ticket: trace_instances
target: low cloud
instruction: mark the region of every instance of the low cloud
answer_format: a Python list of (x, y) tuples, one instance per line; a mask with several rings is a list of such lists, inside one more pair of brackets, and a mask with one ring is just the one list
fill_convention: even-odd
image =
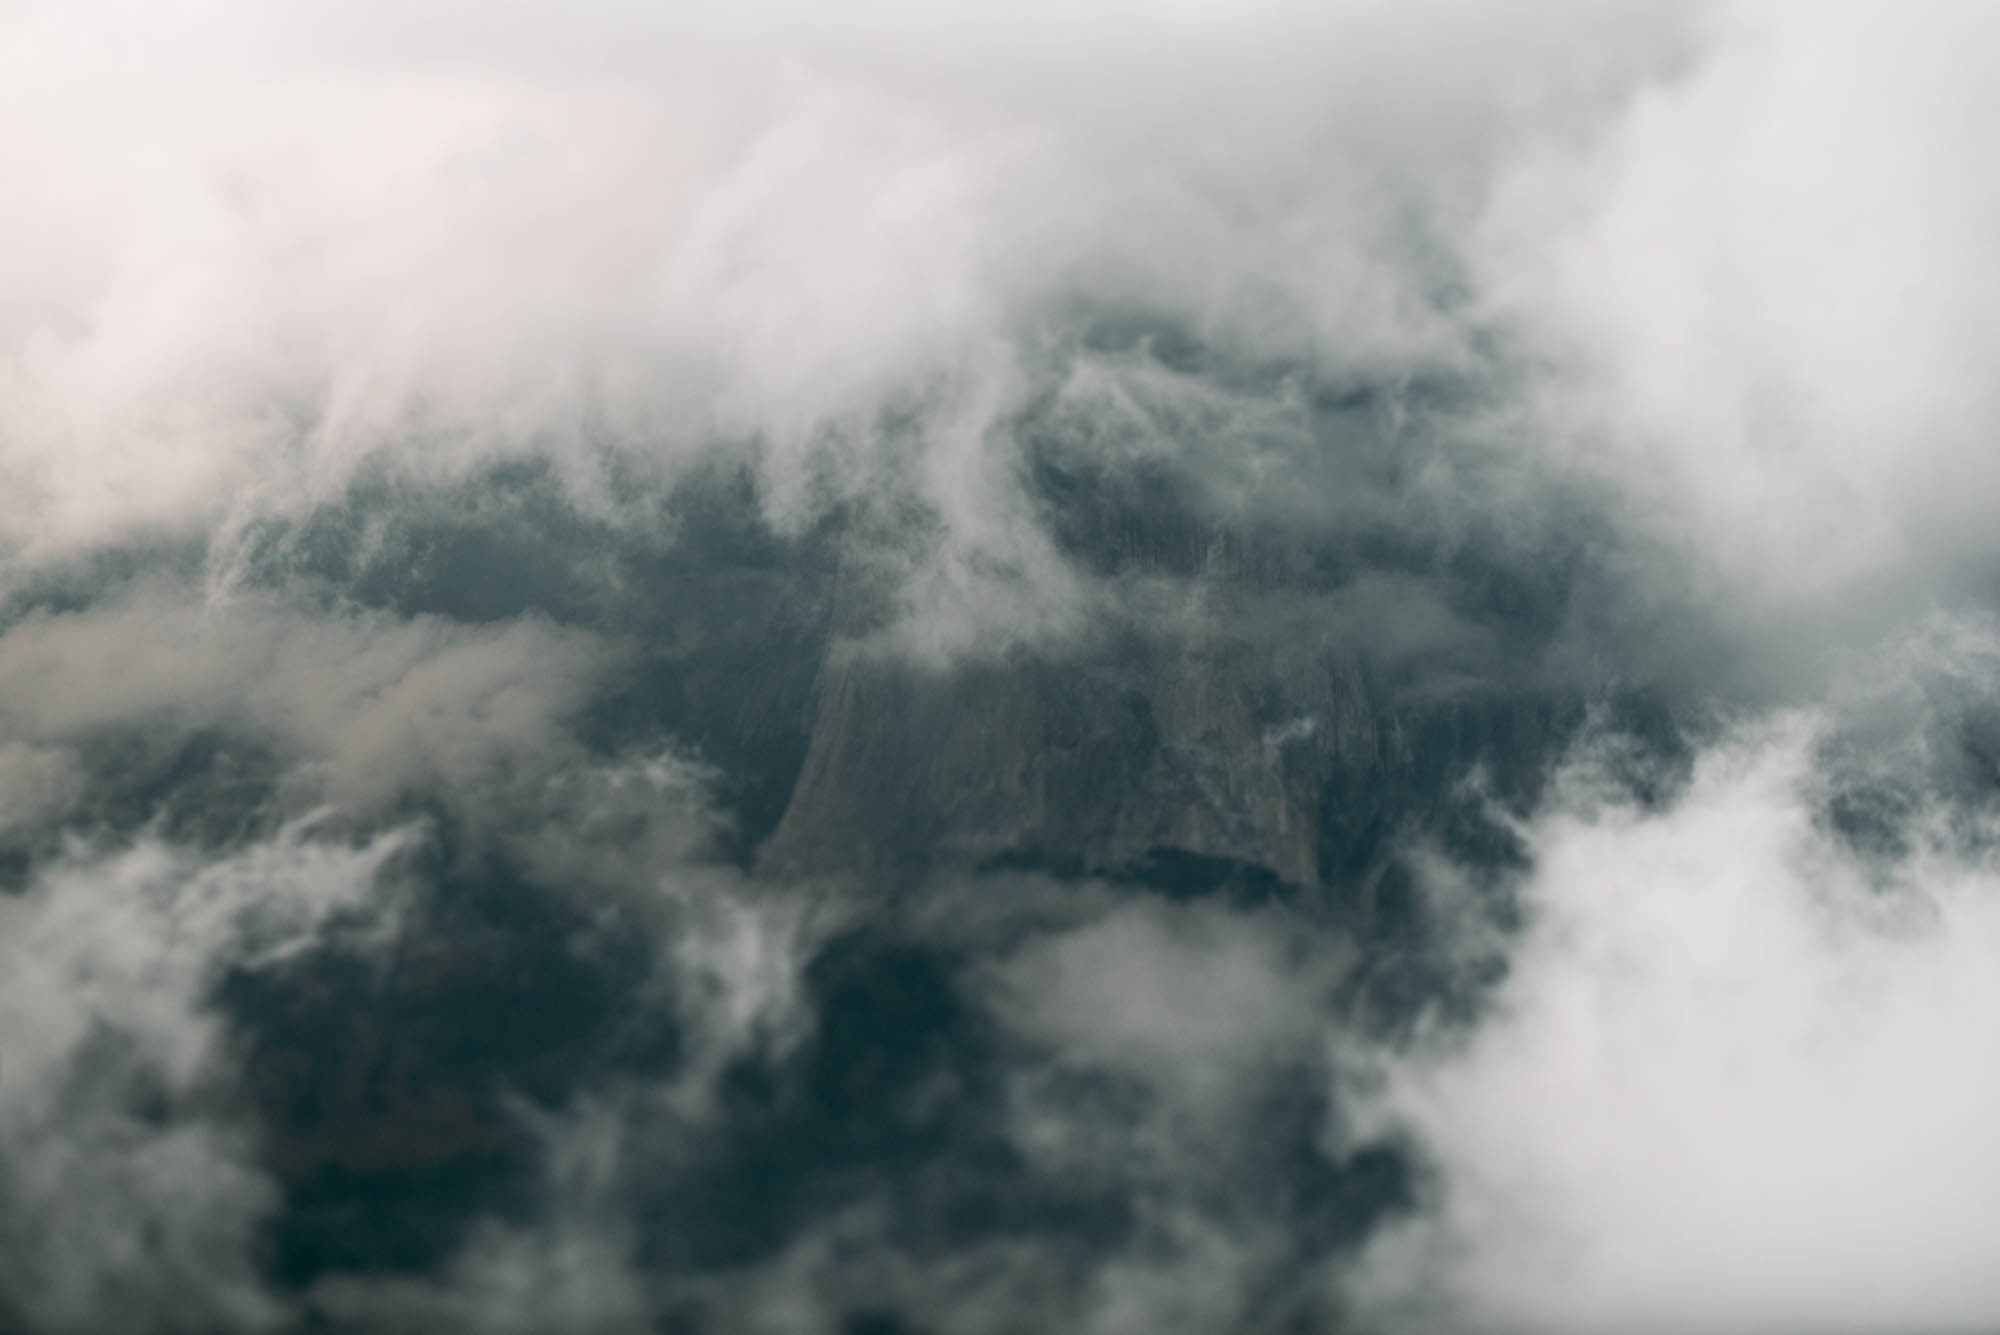
[[(30, 614), (0, 632), (0, 730), (13, 738), (18, 765), (58, 766), (94, 736), (128, 731), (170, 747), (207, 728), (234, 731), (246, 742), (275, 746), (290, 770), (291, 802), (333, 801), (372, 811), (414, 791), (461, 792), (508, 782), (520, 771), (547, 770), (576, 755), (564, 717), (580, 706), (605, 657), (595, 638), (528, 620), (481, 628), (360, 613), (317, 616), (254, 596), (213, 606), (172, 587), (146, 584), (84, 611)], [(43, 803), (56, 801), (62, 787), (36, 785)]]
[(1578, 766), (1556, 801), (1524, 830), (1535, 864), (1521, 890), (1528, 928), (1506, 947), (1506, 978), (1471, 1031), (1446, 1030), (1390, 1065), (1375, 1112), (1434, 1158), (1437, 1194), (1427, 1218), (1378, 1237), (1357, 1282), (1366, 1309), (1391, 1329), (1765, 1331), (1986, 1328), (2000, 1305), (1994, 1246), (2000, 1163), (1986, 1131), (2000, 1107), (2000, 1088), (1979, 1056), (1994, 1042), (2000, 890), (1991, 856), (1933, 815), (1920, 820), (1913, 850), (1887, 874), (1827, 821), (1821, 766), (1827, 724), (1807, 715), (1748, 729), (1702, 756), (1686, 789), (1665, 810), (1639, 810)]
[(1069, 931), (1037, 938), (993, 969), (990, 1003), (1012, 1030), (1047, 1045), (1055, 1060), (1108, 1070), (1156, 1087), (1190, 1114), (1232, 1119), (1230, 1100), (1253, 1089), (1261, 1071), (1314, 1061), (1318, 1024), (1344, 962), (1337, 944), (1289, 942), (1275, 918), (1140, 904), (1118, 909)]
[(149, 838), (119, 852), (78, 847), (0, 903), (0, 1207), (7, 1243), (0, 1258), (0, 1315), (29, 1329), (139, 1331), (167, 1328), (268, 1329), (285, 1320), (285, 1302), (266, 1290), (253, 1262), (256, 1233), (278, 1204), (276, 1188), (258, 1164), (253, 1127), (239, 1117), (224, 1028), (210, 1001), (227, 971), (265, 969), (310, 945), (338, 918), (351, 933), (394, 906), (385, 896), (384, 868), (411, 840), (403, 831), (355, 845), (321, 839), (302, 821), (264, 842), (215, 861)]
[[(1246, 363), (1300, 368), (1307, 378), (1406, 383), (1412, 376), (1480, 374), (1477, 330), (1451, 293), (1464, 287), (1461, 235), (1516, 136), (1532, 137), (1616, 104), (1659, 67), (1685, 27), (1668, 9), (1443, 5), (1421, 23), (1364, 3), (1321, 12), (1277, 2), (1226, 16), (1205, 6), (1136, 4), (1086, 19), (1053, 8), (936, 21), (897, 4), (830, 19), (784, 3), (753, 6), (739, 21), (585, 10), (558, 20), (509, 7), (480, 17), (476, 41), (447, 57), (439, 36), (473, 38), (466, 15), (450, 4), (412, 12), (365, 6), (283, 21), (225, 2), (168, 22), (131, 9), (28, 10), (0, 31), (0, 57), (23, 103), (38, 113), (0, 141), (0, 169), (34, 182), (0, 268), (0, 431), (11, 499), (0, 504), (0, 541), (18, 578), (103, 548), (167, 535), (211, 544), (210, 562), (225, 582), (236, 543), (272, 516), (296, 519), (370, 469), (420, 483), (453, 482), (508, 459), (548, 460), (573, 503), (620, 514), (633, 483), (670, 484), (721, 453), (759, 476), (768, 521), (793, 531), (843, 508), (877, 509), (902, 593), (903, 648), (933, 659), (1052, 641), (1087, 625), (1087, 604), (1023, 495), (1021, 415), (1061, 377), (1079, 314), (1185, 328)], [(1197, 471), (1231, 473), (1232, 438), (1287, 403), (1247, 399)], [(1287, 469), (1258, 484), (1282, 505)], [(1461, 40), (1441, 48), (1423, 36), (1441, 23)]]
[[(1998, 1082), (1980, 1074), (2000, 1000), (1991, 591), (2000, 198), (1978, 127), (1995, 122), (1992, 13), (1977, 4), (1160, 1), (661, 6), (77, 4), (26, 2), (0, 18), (0, 191), (0, 1239), (0, 1326), (34, 1329), (563, 1329), (1208, 1331), (1352, 1319), (1409, 1331), (1976, 1329), (2000, 1312)], [(426, 1192), (379, 1252), (317, 1252), (352, 1167), (422, 1164), (439, 1126), (472, 1142), (465, 1199)], [(365, 1124), (281, 1154), (292, 1088)], [(239, 974), (306, 999), (267, 1031), (214, 996)], [(243, 1072), (294, 1026), (341, 1051)], [(424, 938), (390, 931), (407, 864)]]
[(1912, 15), (1876, 3), (1721, 5), (1704, 10), (1702, 58), (1572, 144), (1519, 155), (1484, 218), (1477, 282), (1500, 318), (1564, 370), (1530, 412), (1585, 465), (1616, 475), (1654, 522), (1748, 596), (1778, 602), (1839, 599), (1916, 579), (1933, 585), (1952, 562), (1990, 551), (1990, 527), (1969, 499), (1993, 486), (1987, 432), (1999, 409), (1987, 370), (2000, 343), (2000, 260), (1992, 241), (2000, 202), (1976, 127), (1991, 117), (1993, 89), (1973, 54), (1993, 39), (1995, 14), (1981, 5), (1943, 4)]

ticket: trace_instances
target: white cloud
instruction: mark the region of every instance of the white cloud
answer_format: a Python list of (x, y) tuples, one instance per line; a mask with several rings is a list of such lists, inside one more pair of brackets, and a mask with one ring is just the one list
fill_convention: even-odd
[(1631, 487), (1636, 503), (1739, 587), (1782, 600), (1842, 595), (1869, 578), (1936, 575), (1936, 562), (1990, 549), (1989, 526), (1975, 501), (1996, 482), (1987, 436), (1999, 410), (1989, 369), (2000, 346), (2000, 196), (1981, 129), (2000, 109), (1979, 54), (1999, 35), (1991, 6), (1945, 3), (1920, 8), (1848, 2), (1710, 6), (1706, 49), (1684, 76), (1650, 89), (1600, 132), (1540, 153), (1520, 152), (1489, 213), (1477, 276), (1484, 301), (1571, 377), (1536, 407), (1544, 427)]
[(332, 499), (365, 461), (432, 481), (525, 453), (553, 459), (580, 504), (615, 509), (606, 460), (657, 478), (718, 447), (758, 461), (771, 518), (798, 526), (835, 503), (885, 497), (936, 519), (908, 563), (910, 645), (929, 653), (1069, 633), (1086, 613), (1019, 491), (1012, 422), (1035, 371), (1031, 354), (1079, 296), (1155, 312), (1249, 352), (1387, 380), (1473, 357), (1460, 321), (1440, 305), (1454, 235), (1513, 136), (1607, 103), (1678, 44), (1669, 8), (1439, 3), (1417, 18), (1376, 3), (1311, 8), (1277, 0), (1251, 7), (1134, 3), (1099, 12), (994, 5), (941, 16), (897, 3), (825, 10), (766, 3), (727, 18), (606, 4), (556, 16), (524, 6), (312, 6), (285, 14), (227, 2), (166, 14), (114, 3), (23, 7), (0, 31), (0, 67), (21, 110), (0, 133), (0, 178), (20, 183), (0, 251), (0, 461), (15, 483), (0, 503), (0, 545), (18, 573), (142, 534), (208, 535), (226, 540), (256, 519)]
[[(1417, 464), (1500, 423), (1500, 447), (1610, 481), (1618, 516), (1696, 572), (1648, 571), (1733, 630), (1782, 696), (1809, 697), (1921, 604), (1989, 561), (2000, 290), (1991, 6), (1188, 3), (736, 6), (322, 5), (284, 11), (220, 0), (195, 6), (21, 4), (0, 21), (0, 74), (14, 111), (0, 128), (0, 590), (98, 550), (164, 535), (210, 540), (216, 603), (148, 587), (76, 614), (27, 616), (0, 633), (0, 838), (60, 824), (81, 799), (83, 743), (107, 730), (242, 728), (288, 765), (287, 801), (378, 809), (417, 786), (576, 822), (581, 848), (510, 830), (539, 873), (612, 885), (685, 859), (711, 827), (699, 774), (587, 765), (567, 728), (611, 650), (534, 620), (481, 629), (360, 614), (309, 616), (233, 588), (235, 543), (260, 520), (333, 501), (364, 466), (422, 485), (520, 456), (551, 460), (577, 505), (619, 510), (607, 463), (654, 483), (719, 450), (758, 470), (767, 519), (797, 532), (841, 505), (874, 510), (848, 575), (881, 574), (902, 619), (880, 643), (930, 661), (1087, 631), (1109, 596), (1069, 567), (1022, 488), (1018, 414), (1044, 390), (1078, 450), (1112, 467), (1165, 463), (1202, 481), (1225, 509), (1335, 527), (1360, 514), (1307, 402), (1312, 385), (1469, 373), (1506, 401), (1411, 447)], [(2000, 1088), (1981, 1073), (1996, 1010), (1994, 869), (1937, 841), (1886, 892), (1813, 818), (1812, 731), (1753, 733), (1708, 755), (1673, 808), (1650, 815), (1572, 794), (1529, 824), (1531, 921), (1490, 1021), (1394, 1064), (1379, 1116), (1420, 1138), (1442, 1170), (1437, 1209), (1371, 1251), (1362, 1293), (1387, 1322), (1502, 1328), (1816, 1329), (1991, 1324), (2000, 1314), (2000, 1157), (1984, 1147)], [(148, 1274), (131, 1310), (207, 1301), (225, 1322), (272, 1319), (239, 1254), (270, 1193), (223, 1123), (151, 1128), (113, 1109), (67, 1124), (47, 1093), (92, 1064), (187, 1099), (210, 1077), (214, 1025), (195, 1002), (215, 960), (246, 952), (248, 873), (352, 891), (364, 855), (294, 835), (216, 870), (155, 844), (50, 869), (0, 906), (6, 1143), (43, 1148), (8, 1165), (0, 1189), (50, 1214), (47, 1285), (16, 1279), (46, 1257), (29, 1238), (6, 1282), (70, 1324), (93, 1322), (110, 1274)], [(1258, 1053), (1305, 1048), (1332, 962), (1302, 963), (1258, 921), (1156, 909), (1120, 911), (1026, 945), (983, 980), (998, 1018), (1066, 1059), (1147, 1081), (1214, 1126)], [(693, 1010), (690, 1088), (734, 1053), (800, 1029), (797, 965), (818, 925), (719, 876), (665, 896)], [(642, 1314), (615, 1226), (579, 1215), (574, 1238), (490, 1229), (422, 1319), (617, 1326)], [(1487, 669), (1499, 653), (1416, 579), (1387, 573), (1285, 609), (1369, 639), (1377, 656)], [(1220, 384), (1114, 352), (1069, 358), (1086, 307), (1186, 329), (1244, 363), (1298, 368), (1284, 386)], [(1137, 1260), (1092, 1309), (1106, 1330), (1222, 1319)], [(1189, 1214), (1158, 1225), (1230, 1284), (1254, 1265)], [(1672, 649), (1696, 687), (1731, 692), (1703, 643)], [(318, 912), (278, 898), (279, 940), (309, 937)], [(1507, 512), (1536, 498), (1470, 486), (1469, 506)], [(1183, 598), (1132, 581), (1127, 613)]]
[(257, 1227), (276, 1205), (275, 1189), (257, 1166), (250, 1131), (226, 1113), (231, 1093), (219, 1018), (209, 1007), (210, 992), (228, 968), (263, 968), (312, 942), (332, 915), (386, 909), (377, 896), (384, 864), (409, 842), (407, 832), (388, 833), (358, 847), (322, 841), (301, 821), (269, 841), (210, 864), (151, 839), (111, 854), (79, 849), (0, 902), (0, 1204), (8, 1244), (0, 1250), (0, 1291), (33, 1329), (133, 1331), (175, 1327), (246, 1330), (274, 1327), (286, 1313), (256, 1278), (253, 1248)]
[(1797, 719), (1742, 736), (1704, 755), (1687, 790), (1668, 811), (1647, 814), (1595, 793), (1585, 776), (1525, 831), (1536, 863), (1523, 891), (1529, 916), (1488, 1019), (1390, 1062), (1381, 1123), (1411, 1134), (1441, 1170), (1433, 1212), (1373, 1242), (1356, 1289), (1387, 1325), (1428, 1330), (1872, 1331), (1989, 1328), (2000, 1315), (2000, 1157), (1989, 1130), (2000, 1111), (2000, 1087), (1983, 1056), (2000, 1036), (2000, 870), (1937, 836), (1886, 886), (1815, 816), (1817, 726)]
[(1228, 1115), (1232, 1097), (1254, 1089), (1259, 1071), (1311, 1058), (1325, 994), (1348, 961), (1327, 942), (1314, 950), (1289, 940), (1276, 919), (1199, 907), (1176, 909), (1142, 902), (1112, 911), (1084, 925), (1033, 939), (993, 967), (982, 988), (996, 1016), (1017, 1033), (1047, 1045), (1054, 1061), (1100, 1067), (1137, 1078), (1209, 1116)]
[(209, 726), (234, 725), (252, 740), (275, 744), (310, 803), (330, 799), (367, 809), (420, 787), (466, 791), (510, 780), (517, 769), (546, 770), (576, 749), (562, 725), (604, 663), (604, 649), (594, 638), (529, 620), (482, 628), (363, 614), (312, 617), (255, 597), (207, 607), (170, 586), (144, 585), (98, 606), (74, 613), (29, 615), (0, 633), (0, 735), (39, 746), (75, 745), (102, 731), (132, 729), (144, 736), (184, 736)]

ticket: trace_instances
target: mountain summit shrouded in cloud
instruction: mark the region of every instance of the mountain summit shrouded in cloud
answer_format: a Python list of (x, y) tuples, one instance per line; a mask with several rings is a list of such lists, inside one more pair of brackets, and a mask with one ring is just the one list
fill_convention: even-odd
[(1981, 4), (1206, 3), (733, 5), (28, 4), (0, 20), (0, 980), (0, 1332), (207, 1335), (429, 1331), (706, 1335), (1977, 1331), (2000, 1324), (2000, 762), (2000, 453), (2000, 176), (1985, 149), (2000, 12)]

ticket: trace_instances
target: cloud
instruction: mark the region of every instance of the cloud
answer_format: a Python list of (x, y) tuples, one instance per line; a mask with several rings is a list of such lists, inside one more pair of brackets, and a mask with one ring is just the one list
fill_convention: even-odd
[(1391, 1062), (1378, 1113), (1434, 1155), (1439, 1175), (1433, 1213), (1374, 1242), (1358, 1288), (1387, 1327), (1415, 1329), (1731, 1331), (1985, 1329), (2000, 1310), (1993, 1243), (2000, 1162), (1987, 1135), (2000, 1095), (1980, 1056), (1994, 1041), (2000, 888), (1990, 856), (1933, 823), (1888, 879), (1825, 819), (1820, 764), (1826, 725), (1806, 715), (1752, 728), (1703, 755), (1687, 788), (1668, 809), (1647, 812), (1601, 792), (1584, 767), (1525, 831), (1535, 864), (1521, 892), (1529, 927), (1507, 951), (1507, 974), (1485, 1019)]
[[(357, 613), (318, 617), (257, 596), (211, 607), (170, 586), (148, 583), (80, 612), (29, 614), (0, 633), (0, 730), (12, 738), (22, 764), (67, 765), (60, 757), (100, 735), (127, 732), (173, 744), (211, 727), (234, 731), (249, 742), (273, 745), (292, 769), (293, 803), (332, 800), (370, 811), (415, 791), (460, 792), (506, 784), (520, 771), (546, 770), (572, 757), (577, 748), (563, 725), (604, 665), (604, 649), (593, 637), (527, 619), (483, 629)], [(40, 800), (52, 802), (60, 787), (50, 786)]]
[(1178, 910), (1143, 903), (1116, 908), (1075, 929), (1036, 938), (992, 967), (989, 1004), (1012, 1030), (1049, 1046), (1056, 1059), (1116, 1071), (1159, 1086), (1193, 1113), (1230, 1117), (1229, 1100), (1251, 1088), (1260, 1069), (1313, 1060), (1320, 1013), (1345, 961), (1333, 942), (1311, 951), (1288, 949), (1276, 921), (1196, 908)]
[(846, 506), (888, 517), (881, 559), (900, 584), (905, 647), (932, 657), (1074, 635), (1090, 609), (1021, 490), (1020, 415), (1060, 370), (1078, 309), (1141, 312), (1245, 357), (1388, 383), (1482, 361), (1458, 310), (1457, 231), (1513, 140), (1613, 103), (1678, 45), (1681, 21), (1663, 6), (1441, 5), (1421, 22), (1374, 3), (1315, 8), (1275, 2), (1241, 10), (1145, 2), (1087, 16), (1056, 7), (964, 11), (947, 22), (895, 3), (830, 16), (792, 4), (761, 4), (728, 21), (602, 5), (555, 17), (510, 4), (472, 18), (459, 6), (309, 8), (282, 20), (247, 5), (212, 3), (169, 20), (126, 5), (22, 9), (0, 33), (0, 59), (29, 114), (0, 143), (0, 172), (32, 182), (0, 255), (0, 457), (17, 483), (0, 506), (0, 541), (18, 575), (160, 533), (208, 540), (222, 577), (245, 530), (328, 503), (364, 468), (430, 484), (523, 456), (552, 460), (574, 503), (604, 514), (719, 452), (757, 468), (767, 518), (792, 530)]
[[(372, 896), (404, 834), (341, 842), (431, 806), (486, 953), (438, 964), (440, 996), (526, 948), (484, 893), (632, 940), (614, 963), (549, 945), (671, 1056), (575, 1055), (533, 1123), (547, 1176), (513, 1214), (480, 1215), (436, 1273), (323, 1280), (310, 1301), (355, 1325), (627, 1329), (692, 1301), (777, 1330), (897, 1305), (948, 1328), (1204, 1329), (1319, 1310), (1327, 1282), (1390, 1327), (1756, 1329), (1977, 1325), (1994, 1317), (1990, 1047), (1990, 652), (1935, 658), (1989, 578), (2000, 196), (1977, 128), (1994, 121), (1988, 9), (1950, 5), (1210, 2), (593, 6), (28, 3), (0, 18), (0, 74), (17, 109), (0, 136), (0, 568), (0, 949), (0, 1298), (0, 1326), (279, 1325), (302, 1309), (264, 1290), (253, 1257), (280, 1200), (234, 1096), (213, 980), (314, 944)], [(544, 481), (605, 555), (564, 575), (620, 586), (541, 617), (455, 622), (313, 567), (310, 533), (408, 507), (469, 531), (492, 519), (468, 494), (511, 468)], [(801, 883), (817, 866), (715, 867), (729, 784), (776, 808), (804, 762), (803, 842), (1006, 856), (1058, 825), (1129, 872), (1171, 843), (1266, 863), (1281, 910), (1172, 902), (1130, 885)], [(1565, 730), (1626, 688), (1665, 696), (1657, 731), (1702, 756), (1633, 803), (1584, 756), (1517, 825), (1525, 866), (1465, 868), (1397, 843), (1477, 802), (1463, 765), (1514, 758), (1525, 803)], [(1394, 1052), (1350, 1031), (1351, 924), (1396, 897), (1390, 865), (1431, 879), (1431, 919), (1395, 946), (1496, 975), (1489, 1013)], [(751, 479), (759, 561), (838, 564), (763, 631), (712, 633), (673, 601), (734, 597), (703, 565), (645, 585), (688, 479)], [(1405, 1186), (1355, 1187), (1384, 1138), (1432, 1161), (1434, 1197), (1341, 1284), (1342, 1257)], [(736, 1201), (768, 1192), (724, 1274), (646, 1232), (704, 1191)], [(940, 1202), (1040, 1221), (927, 1250), (907, 1238)], [(182, 579), (101, 580), (168, 551)], [(770, 1187), (771, 1146), (823, 1155)], [(772, 652), (807, 665), (734, 698)], [(935, 1141), (885, 1148), (898, 1117)], [(968, 812), (942, 836), (910, 812)], [(1512, 885), (1527, 925), (1492, 916)]]
[(59, 746), (47, 746), (11, 740), (0, 746), (0, 840), (15, 840), (34, 835), (69, 811), (84, 792), (86, 777), (74, 754)]
[(0, 1312), (29, 1329), (139, 1331), (167, 1328), (270, 1329), (285, 1320), (285, 1304), (265, 1289), (253, 1263), (257, 1230), (278, 1204), (275, 1187), (258, 1166), (253, 1129), (237, 1116), (222, 1024), (210, 996), (227, 971), (264, 969), (311, 944), (338, 918), (351, 930), (393, 906), (383, 897), (385, 868), (411, 842), (408, 831), (389, 832), (359, 845), (325, 841), (304, 820), (232, 855), (212, 861), (150, 838), (111, 852), (79, 847), (0, 901), (0, 1214), (7, 1243), (0, 1255)]
[(1877, 3), (1714, 6), (1700, 56), (1682, 76), (1645, 90), (1624, 113), (1568, 144), (1518, 153), (1486, 216), (1475, 280), (1496, 315), (1565, 371), (1536, 411), (1585, 463), (1619, 477), (1659, 524), (1748, 593), (1778, 600), (1831, 598), (1887, 577), (1936, 579), (1941, 565), (1988, 550), (1984, 520), (1967, 501), (1993, 484), (1985, 435), (1999, 408), (1986, 369), (2000, 343), (2000, 261), (1991, 242), (2000, 201), (1976, 126), (1992, 116), (1992, 88), (1972, 54), (1993, 38), (1994, 13), (1981, 5), (1941, 4), (1913, 17)]

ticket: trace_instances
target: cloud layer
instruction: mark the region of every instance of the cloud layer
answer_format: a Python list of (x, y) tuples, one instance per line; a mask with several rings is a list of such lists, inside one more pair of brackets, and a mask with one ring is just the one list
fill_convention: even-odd
[(1813, 804), (1815, 727), (1797, 718), (1711, 750), (1672, 809), (1645, 814), (1579, 780), (1528, 834), (1536, 868), (1524, 893), (1529, 919), (1487, 1021), (1394, 1068), (1384, 1100), (1440, 1158), (1440, 1215), (1376, 1241), (1367, 1273), (1391, 1313), (1406, 1301), (1410, 1328), (1692, 1330), (1976, 1329), (1991, 1319), (1993, 1157), (1985, 1131), (1996, 1095), (1976, 1055), (1991, 1041), (1995, 898), (1990, 855), (1968, 854), (1925, 815), (1912, 853), (1885, 873), (1843, 841)]
[(1090, 1331), (1979, 1329), (1996, 1319), (1989, 1043), (2000, 706), (1992, 688), (1992, 362), (2000, 341), (1988, 8), (1972, 4), (1206, 3), (667, 6), (106, 4), (14, 6), (0, 46), (0, 662), (0, 1326), (30, 1330)]

